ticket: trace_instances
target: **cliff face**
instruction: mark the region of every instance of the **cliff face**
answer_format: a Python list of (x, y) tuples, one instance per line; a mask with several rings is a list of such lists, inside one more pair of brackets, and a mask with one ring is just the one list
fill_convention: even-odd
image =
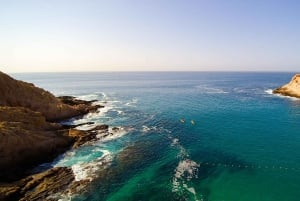
[(278, 88), (273, 91), (273, 93), (282, 94), (280, 95), (295, 97), (300, 98), (300, 74), (296, 74), (288, 84), (284, 85), (283, 86)]
[(0, 71), (0, 106), (21, 107), (28, 108), (34, 111), (41, 112), (44, 117), (49, 121), (57, 121), (76, 116), (88, 112), (84, 106), (73, 106), (65, 104), (59, 99), (47, 91), (43, 89), (36, 87), (32, 84), (21, 81), (16, 80), (5, 74)]
[[(16, 80), (5, 74), (0, 71), (0, 161), (0, 182), (6, 180), (14, 180), (28, 174), (26, 171), (36, 165), (43, 162), (49, 161), (69, 148), (78, 139), (84, 138), (81, 136), (73, 136), (69, 134), (69, 129), (57, 123), (52, 122), (80, 115), (96, 110), (101, 106), (92, 105), (91, 102), (78, 100), (73, 97), (65, 97), (57, 98), (49, 92), (37, 87), (32, 84)], [(84, 135), (79, 130), (77, 135)]]
[(50, 160), (70, 147), (74, 140), (71, 137), (67, 136), (67, 131), (63, 132), (59, 132), (60, 125), (52, 123), (46, 122), (44, 117), (41, 113), (32, 111), (28, 109), (20, 107), (0, 107), (0, 180), (5, 179), (12, 179), (17, 178), (23, 175), (25, 170), (36, 164)]

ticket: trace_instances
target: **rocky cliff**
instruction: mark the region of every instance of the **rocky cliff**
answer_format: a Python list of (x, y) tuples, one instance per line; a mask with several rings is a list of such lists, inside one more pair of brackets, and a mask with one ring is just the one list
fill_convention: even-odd
[(288, 96), (300, 98), (300, 74), (296, 74), (288, 84), (284, 85), (283, 86), (278, 88), (273, 91), (273, 93), (280, 94), (286, 96)]
[(0, 106), (20, 107), (24, 107), (29, 109), (33, 111), (40, 112), (45, 117), (47, 121), (57, 121), (80, 115), (87, 113), (94, 108), (92, 105), (87, 106), (86, 104), (82, 103), (72, 105), (66, 104), (60, 99), (56, 98), (53, 94), (43, 89), (37, 87), (30, 83), (25, 82), (16, 80), (0, 71)]
[(67, 130), (64, 132), (59, 130), (61, 126), (58, 124), (46, 122), (45, 117), (39, 112), (35, 112), (29, 109), (21, 107), (9, 107), (5, 106), (0, 108), (0, 180), (13, 180), (21, 177), (26, 174), (26, 170), (39, 163), (48, 161), (50, 160), (70, 147), (74, 141), (74, 139), (68, 136)]
[(32, 84), (16, 80), (5, 74), (0, 71), (0, 161), (0, 181), (9, 181), (18, 179), (29, 174), (27, 170), (40, 163), (49, 161), (70, 147), (79, 140), (90, 139), (81, 135), (88, 134), (72, 129), (68, 129), (63, 125), (53, 122), (73, 117), (97, 110), (100, 106), (94, 105), (89, 101), (78, 100), (73, 97), (65, 97), (57, 98), (49, 92), (37, 87)]

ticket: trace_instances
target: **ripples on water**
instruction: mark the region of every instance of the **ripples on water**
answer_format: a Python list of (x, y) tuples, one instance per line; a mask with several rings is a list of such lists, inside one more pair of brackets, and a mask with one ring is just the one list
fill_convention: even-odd
[[(76, 150), (71, 150), (56, 160), (53, 165), (60, 166), (70, 166), (74, 170), (77, 180), (88, 178), (93, 181), (84, 194), (77, 196), (72, 200), (159, 200), (248, 201), (280, 200), (298, 201), (300, 196), (300, 155), (298, 151), (300, 144), (300, 100), (273, 95), (271, 90), (289, 81), (293, 74), (289, 73), (86, 73), (80, 74), (70, 73), (60, 74), (21, 74), (13, 75), (20, 79), (27, 80), (58, 95), (74, 95), (82, 99), (91, 100), (96, 99), (105, 106), (99, 113), (86, 115), (83, 119), (70, 121), (69, 123), (81, 123), (93, 121), (97, 124), (108, 124), (112, 127), (120, 128), (118, 132), (93, 144), (88, 144)], [(81, 127), (82, 130), (90, 127)]]

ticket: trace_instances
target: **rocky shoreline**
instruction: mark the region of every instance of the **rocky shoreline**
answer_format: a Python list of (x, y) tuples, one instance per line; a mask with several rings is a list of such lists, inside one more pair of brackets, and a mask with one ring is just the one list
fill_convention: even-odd
[[(65, 167), (56, 167), (34, 174), (30, 171), (39, 164), (51, 161), (59, 155), (72, 148), (77, 148), (86, 143), (90, 143), (111, 134), (108, 130), (108, 125), (98, 125), (91, 129), (86, 131), (78, 130), (74, 126), (64, 125), (58, 122), (76, 117), (79, 118), (84, 115), (91, 112), (98, 112), (102, 106), (93, 103), (96, 101), (89, 101), (79, 100), (71, 96), (56, 97), (49, 92), (37, 87), (32, 84), (16, 80), (5, 74), (0, 71), (0, 158), (0, 200), (59, 200), (54, 195), (58, 193), (66, 194), (73, 193), (77, 193), (91, 181), (83, 180), (77, 181), (71, 168)], [(86, 124), (93, 124), (92, 121)]]
[(280, 94), (280, 95), (293, 97), (300, 98), (300, 74), (295, 74), (292, 79), (289, 83), (282, 86), (274, 90), (273, 91), (274, 94)]
[[(76, 180), (73, 170), (69, 167), (54, 167), (25, 177), (16, 181), (10, 182), (0, 183), (0, 200), (6, 201), (15, 200), (25, 201), (30, 200), (45, 200), (52, 201), (57, 200), (68, 195), (78, 194), (82, 192), (88, 184), (92, 182), (89, 178), (78, 180)], [(69, 129), (70, 136), (74, 137), (75, 140), (72, 148), (75, 149), (82, 145), (86, 143), (92, 143), (100, 138), (112, 134), (108, 132), (108, 125), (101, 125), (87, 131), (83, 131), (74, 129)]]

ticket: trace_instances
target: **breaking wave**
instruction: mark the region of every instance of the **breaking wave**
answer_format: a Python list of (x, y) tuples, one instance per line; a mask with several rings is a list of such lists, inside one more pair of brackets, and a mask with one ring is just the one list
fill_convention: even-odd
[(99, 158), (88, 163), (75, 164), (71, 166), (73, 173), (75, 177), (75, 181), (87, 180), (91, 181), (95, 178), (97, 177), (97, 172), (109, 166), (113, 158), (110, 152), (104, 149), (102, 157)]
[(276, 97), (289, 99), (293, 101), (299, 101), (300, 99), (295, 97), (286, 96), (279, 94), (275, 94), (273, 93), (273, 89), (268, 89), (264, 91), (266, 92), (265, 93), (269, 94), (270, 95), (276, 96)]

